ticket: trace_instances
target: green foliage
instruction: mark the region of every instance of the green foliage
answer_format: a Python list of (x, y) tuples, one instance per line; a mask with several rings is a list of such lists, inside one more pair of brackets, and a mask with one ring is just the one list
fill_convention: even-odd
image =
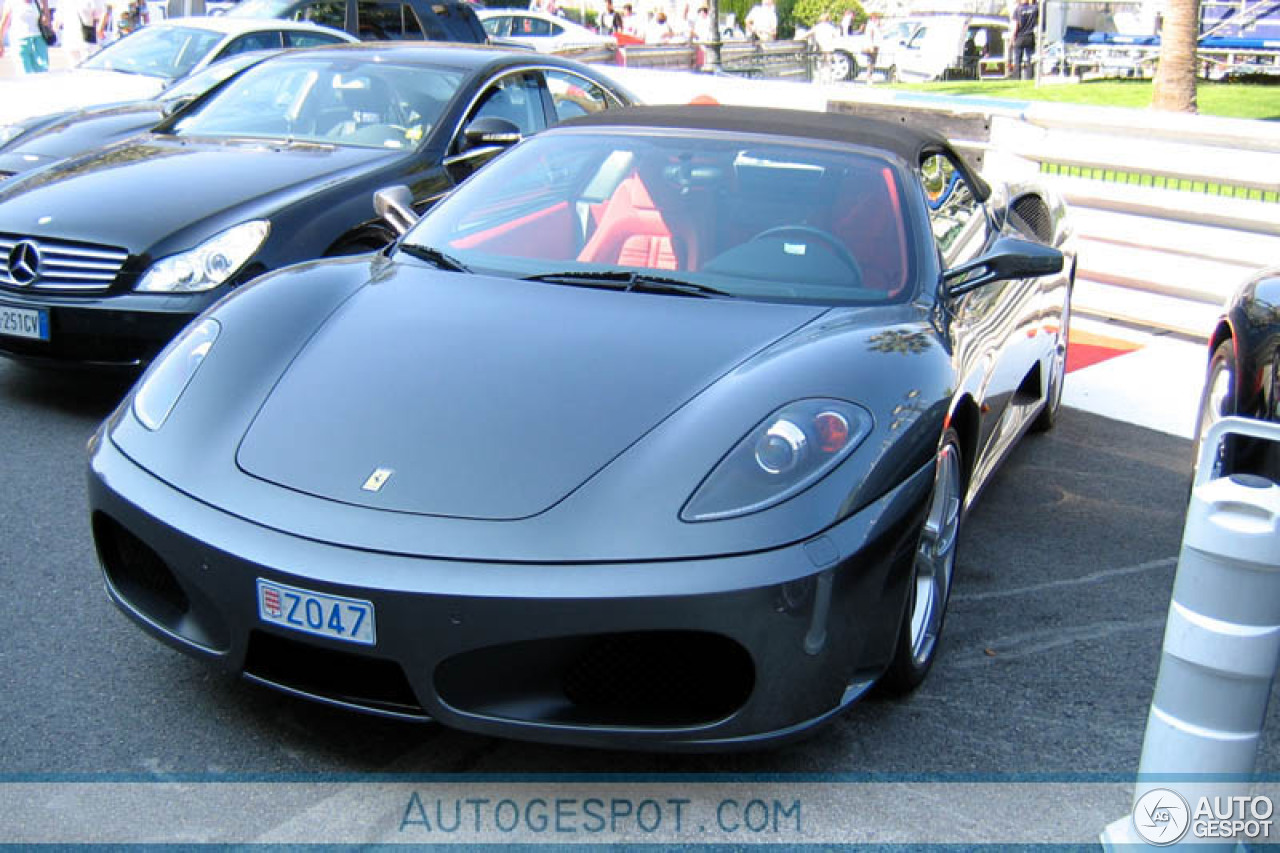
[[(867, 19), (867, 15), (858, 0), (790, 0), (791, 7), (788, 11), (788, 18), (795, 27), (810, 28), (817, 23), (822, 12), (829, 12), (832, 22), (839, 24), (846, 10), (852, 10), (854, 14), (854, 26), (860, 28)], [(779, 10), (789, 0), (780, 0)]]
[[(793, 37), (797, 22), (793, 20), (793, 9), (797, 4), (797, 0), (775, 0), (779, 26), (778, 39), (789, 39)], [(759, 0), (719, 0), (719, 10), (722, 17), (730, 13), (734, 13), (736, 25), (740, 29), (745, 29), (745, 21), (748, 14)], [(835, 2), (852, 3), (856, 6), (856, 0), (835, 0)]]
[(720, 0), (719, 4), (719, 12), (723, 18), (733, 13), (736, 26), (741, 29), (743, 28), (747, 14), (755, 4), (755, 0)]

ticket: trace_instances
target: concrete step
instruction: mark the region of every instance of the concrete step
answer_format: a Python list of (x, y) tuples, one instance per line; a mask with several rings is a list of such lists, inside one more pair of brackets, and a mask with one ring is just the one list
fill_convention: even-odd
[(1280, 235), (1249, 233), (1218, 227), (1142, 217), (1106, 210), (1077, 206), (1070, 212), (1077, 235), (1083, 240), (1121, 246), (1151, 249), (1177, 256), (1210, 259), (1238, 266), (1243, 279), (1249, 270), (1280, 265)]
[(1190, 141), (1166, 140), (1145, 137), (1117, 136), (1113, 130), (1096, 131), (1056, 128), (1051, 130), (1024, 122), (1005, 122), (993, 126), (992, 143), (1029, 160), (1085, 168), (1132, 172), (1190, 181), (1235, 185), (1270, 192), (1280, 191), (1280, 152), (1242, 150), (1237, 147), (1212, 146)]
[(1116, 244), (1111, 242), (1082, 239), (1079, 244), (1078, 275), (1098, 283), (1133, 289), (1138, 291), (1205, 303), (1215, 307), (1221, 306), (1255, 267), (1182, 254), (1173, 254), (1157, 249)]
[(1134, 289), (1096, 281), (1082, 276), (1077, 278), (1073, 295), (1072, 308), (1074, 315), (1116, 321), (1146, 328), (1173, 332), (1196, 339), (1207, 340), (1221, 311), (1219, 306)]
[(1233, 229), (1252, 234), (1280, 235), (1280, 204), (1195, 193), (1075, 178), (1052, 176), (1046, 179), (1074, 207), (1111, 211), (1164, 220)]

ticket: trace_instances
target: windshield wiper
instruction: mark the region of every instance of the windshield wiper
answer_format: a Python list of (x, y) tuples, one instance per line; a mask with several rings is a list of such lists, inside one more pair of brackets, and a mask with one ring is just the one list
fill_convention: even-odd
[(411, 256), (425, 261), (432, 264), (440, 269), (462, 273), (471, 273), (470, 269), (464, 264), (447, 254), (437, 249), (408, 243), (400, 245), (399, 250)]
[(602, 284), (608, 286), (623, 285), (617, 288), (628, 292), (632, 291), (658, 293), (668, 293), (705, 298), (732, 298), (733, 294), (705, 285), (680, 279), (634, 272), (606, 270), (602, 271), (574, 271), (547, 273), (527, 277), (522, 280), (570, 284)]

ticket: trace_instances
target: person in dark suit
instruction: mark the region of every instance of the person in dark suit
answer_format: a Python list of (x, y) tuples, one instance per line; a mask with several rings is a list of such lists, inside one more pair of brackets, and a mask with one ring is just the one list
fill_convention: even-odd
[(1013, 56), (1009, 74), (1017, 79), (1030, 79), (1035, 76), (1033, 66), (1036, 48), (1036, 40), (1039, 21), (1039, 8), (1035, 0), (1021, 0), (1013, 13)]

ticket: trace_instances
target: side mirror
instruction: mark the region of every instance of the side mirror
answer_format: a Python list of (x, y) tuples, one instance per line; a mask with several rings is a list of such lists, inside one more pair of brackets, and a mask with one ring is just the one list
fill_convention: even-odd
[(972, 261), (943, 272), (943, 279), (949, 296), (958, 296), (994, 282), (1022, 278), (1037, 277), (1061, 272), (1065, 263), (1063, 254), (1058, 249), (1025, 239), (1007, 237), (998, 239), (987, 253)]
[(522, 137), (519, 127), (513, 122), (507, 119), (495, 116), (484, 116), (474, 120), (464, 129), (464, 152), (483, 148), (508, 147), (519, 142)]
[(373, 204), (376, 214), (390, 225), (400, 235), (404, 235), (420, 218), (413, 208), (413, 197), (410, 189), (402, 184), (379, 189), (374, 193)]
[(189, 105), (197, 99), (193, 94), (181, 97), (175, 98), (165, 101), (161, 109), (162, 117), (168, 118)]

